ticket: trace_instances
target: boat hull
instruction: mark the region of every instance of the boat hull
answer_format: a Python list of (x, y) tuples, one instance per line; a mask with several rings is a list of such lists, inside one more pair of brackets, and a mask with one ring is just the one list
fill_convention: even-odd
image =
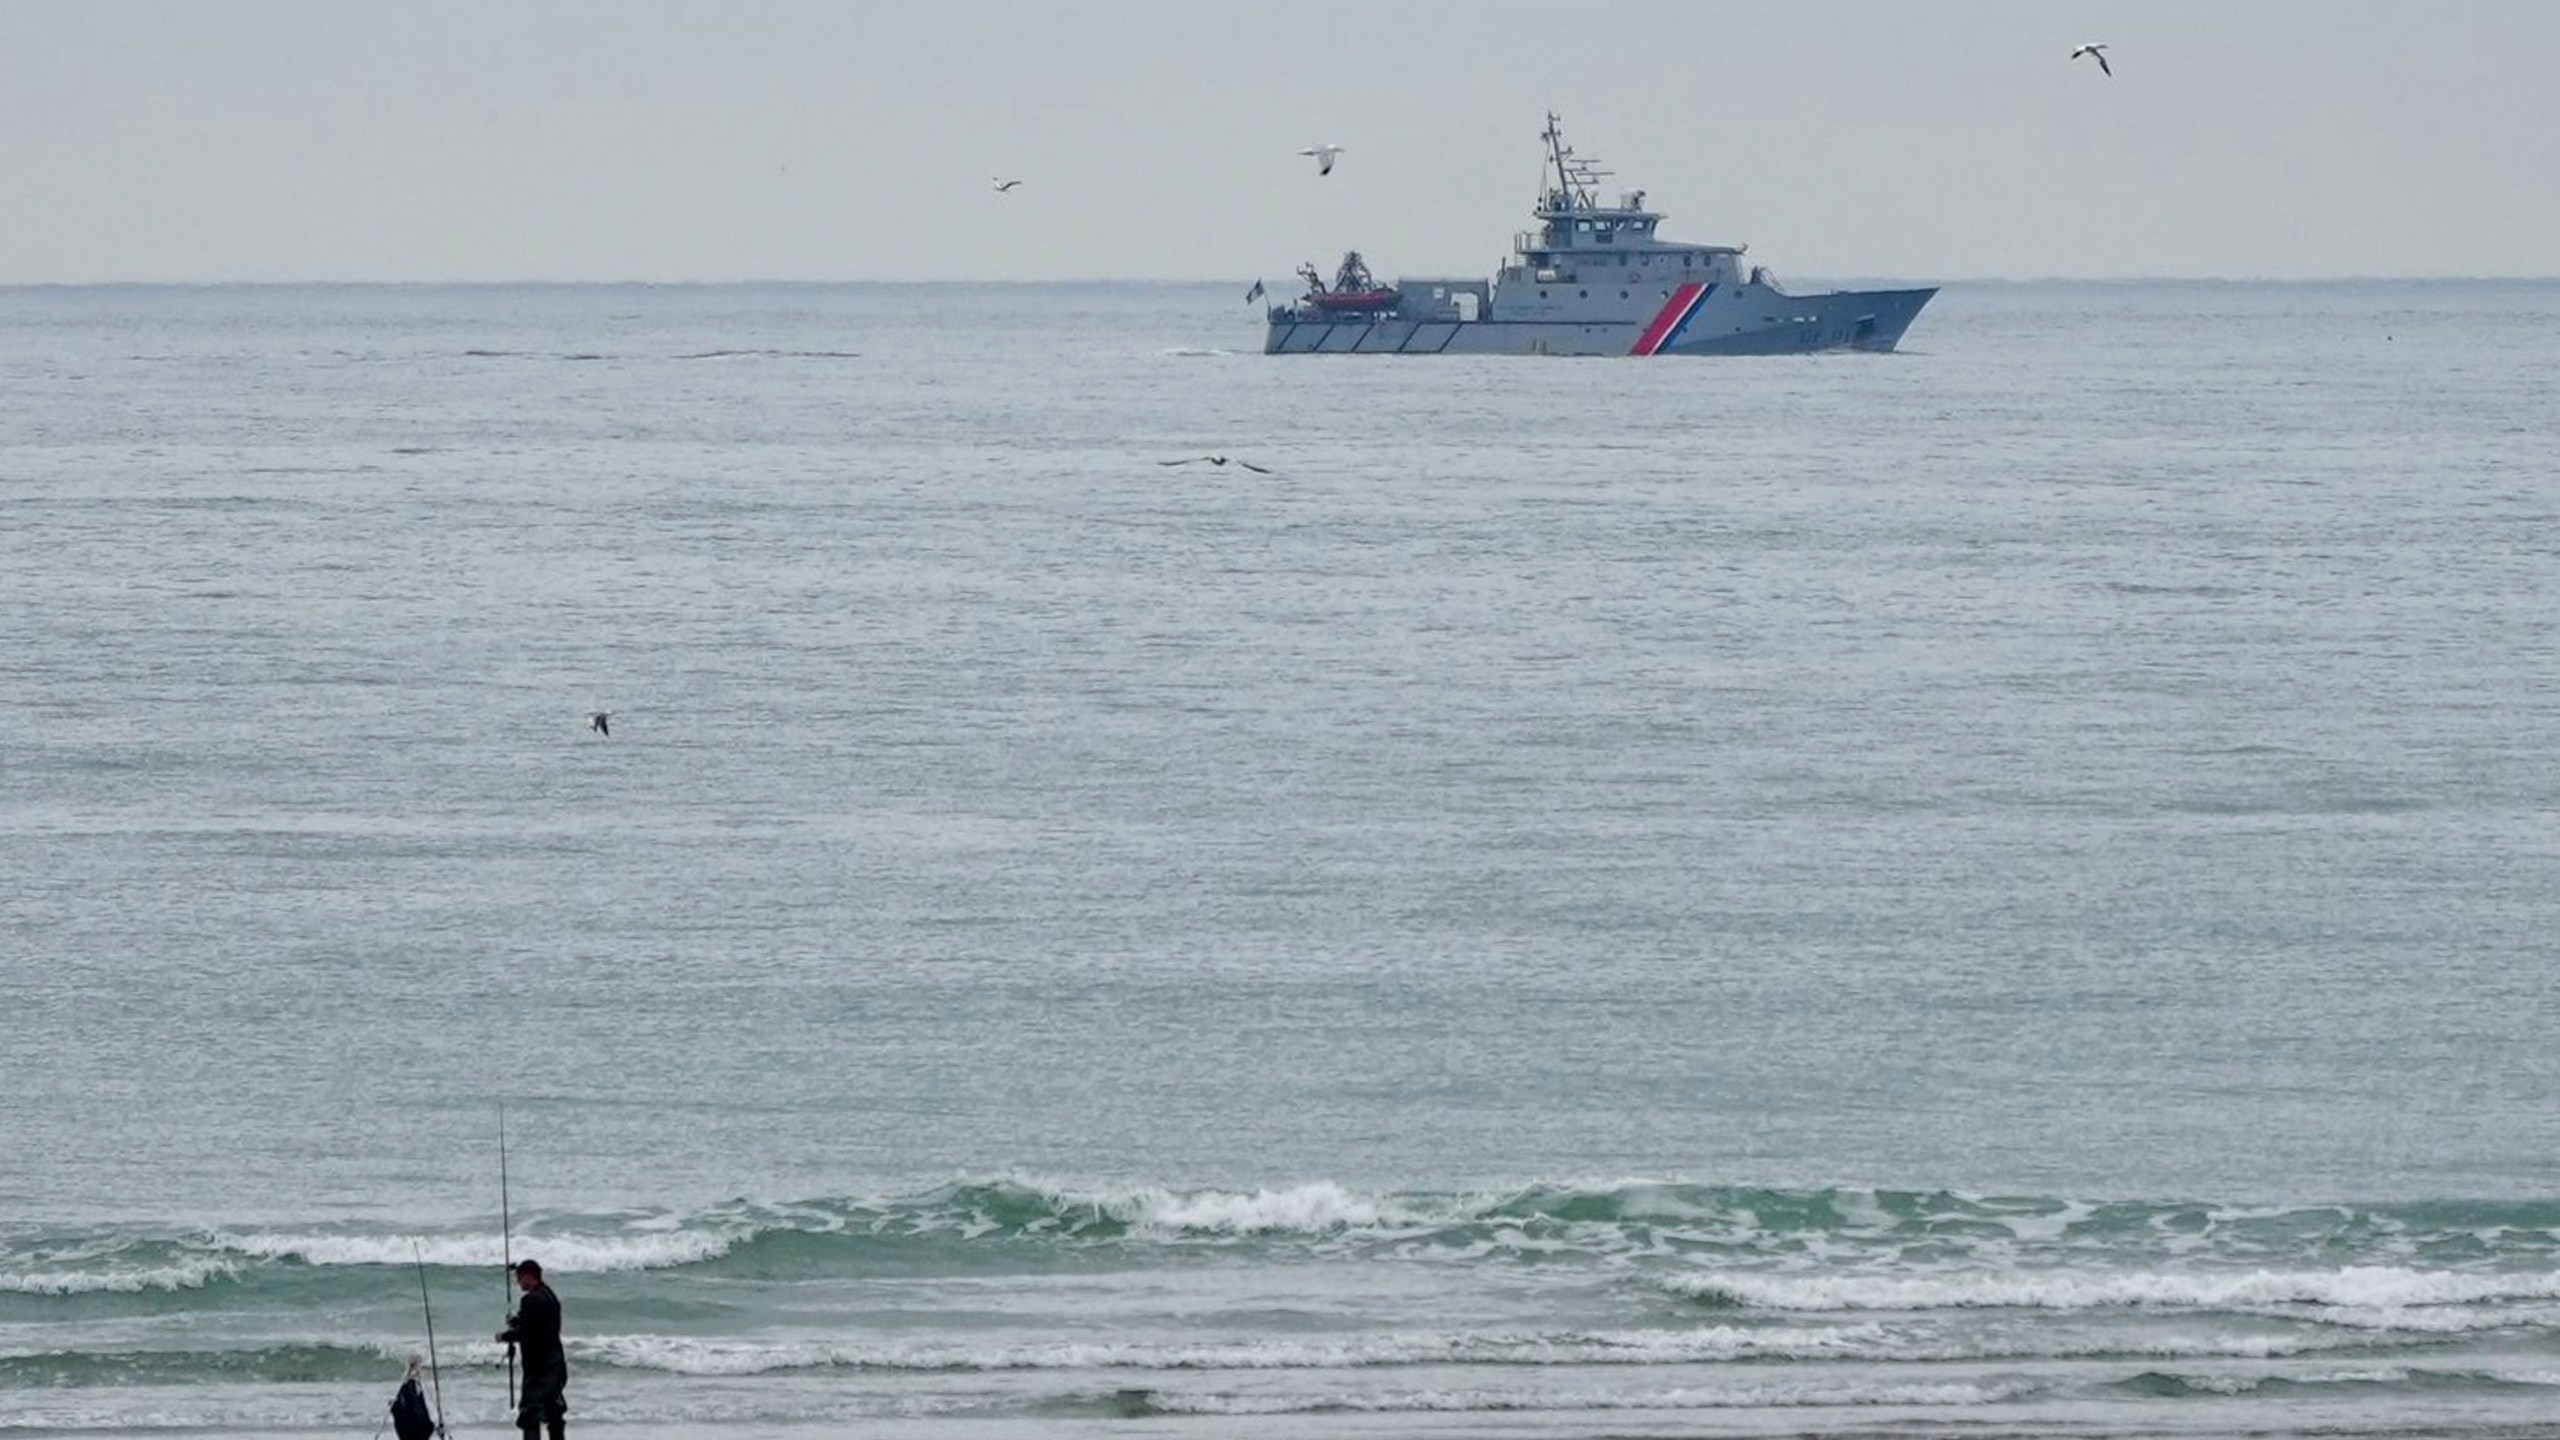
[(1300, 307), (1281, 307), (1270, 312), (1265, 354), (1414, 354), (1767, 356), (1843, 350), (1890, 352), (1937, 290), (1933, 288), (1792, 295), (1761, 285), (1744, 285), (1720, 295), (1713, 285), (1694, 297), (1667, 296), (1661, 309), (1631, 318), (1558, 319), (1452, 318), (1393, 313), (1362, 315), (1311, 313)]

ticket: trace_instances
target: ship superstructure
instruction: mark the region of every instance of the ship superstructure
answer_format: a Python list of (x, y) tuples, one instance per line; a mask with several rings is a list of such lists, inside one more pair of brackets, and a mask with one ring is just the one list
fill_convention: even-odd
[(1607, 204), (1602, 188), (1611, 173), (1564, 142), (1560, 118), (1550, 113), (1541, 137), (1547, 152), (1535, 228), (1515, 234), (1510, 254), (1491, 280), (1426, 278), (1376, 285), (1356, 251), (1347, 256), (1332, 286), (1311, 265), (1300, 269), (1310, 288), (1300, 299), (1268, 308), (1265, 353), (1736, 355), (1792, 354), (1835, 349), (1892, 351), (1935, 288), (1795, 295), (1785, 290), (1761, 267), (1744, 265), (1746, 247), (1667, 241), (1658, 235), (1664, 213), (1646, 208), (1643, 190), (1625, 190)]

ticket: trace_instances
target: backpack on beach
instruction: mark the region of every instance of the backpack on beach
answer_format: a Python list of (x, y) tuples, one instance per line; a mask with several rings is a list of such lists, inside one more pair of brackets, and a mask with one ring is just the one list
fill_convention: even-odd
[(391, 1427), (398, 1440), (428, 1440), (436, 1433), (436, 1426), (425, 1397), (416, 1380), (412, 1378), (404, 1381), (390, 1404)]

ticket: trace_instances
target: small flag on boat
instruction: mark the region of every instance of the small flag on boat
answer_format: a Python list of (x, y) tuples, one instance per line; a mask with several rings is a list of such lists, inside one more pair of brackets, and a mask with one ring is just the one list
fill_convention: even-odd
[(1246, 302), (1251, 303), (1264, 297), (1266, 293), (1263, 283), (1258, 278), (1245, 295)]

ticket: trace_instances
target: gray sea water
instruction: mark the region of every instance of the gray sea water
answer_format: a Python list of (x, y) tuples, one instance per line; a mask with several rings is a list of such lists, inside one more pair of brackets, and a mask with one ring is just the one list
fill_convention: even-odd
[[(574, 1422), (627, 1434), (999, 1436), (2502, 1433), (2560, 1418), (2560, 465), (2560, 284), (1958, 285), (1925, 312), (1900, 355), (1740, 361), (1266, 360), (1241, 286), (0, 289), (0, 1433), (371, 1433), (432, 1293), (445, 1405), (457, 1433), (501, 1434), (501, 1252), (544, 1259), (568, 1310)], [(1160, 462), (1218, 450), (1276, 473)]]

